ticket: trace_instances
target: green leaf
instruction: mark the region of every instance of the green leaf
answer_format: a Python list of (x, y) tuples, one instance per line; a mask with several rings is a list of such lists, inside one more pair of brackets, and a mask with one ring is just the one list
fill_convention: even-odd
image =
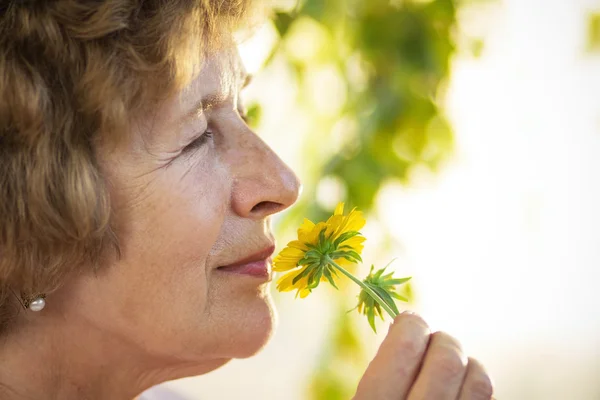
[(390, 295), (395, 298), (401, 301), (405, 302), (409, 302), (409, 301), (406, 297), (402, 296), (399, 294), (395, 292), (391, 292)]
[(386, 284), (391, 285), (399, 285), (407, 282), (413, 278), (411, 277), (408, 277), (404, 278), (400, 278), (388, 280), (387, 279)]
[(341, 258), (343, 258), (350, 262), (354, 263), (358, 262), (356, 260), (351, 257), (350, 257), (346, 255), (345, 255)]
[(300, 259), (297, 264), (298, 266), (302, 266), (309, 265), (313, 263), (313, 261), (306, 258), (302, 258), (304, 259)]
[(370, 286), (380, 297), (396, 314), (399, 314), (399, 311), (394, 301), (388, 292), (378, 286), (370, 285)]
[(308, 288), (312, 290), (316, 288), (319, 284), (324, 271), (322, 268), (318, 268), (313, 271), (309, 278), (309, 283)]
[(325, 242), (325, 234), (326, 228), (323, 228), (319, 233), (319, 237), (318, 244), (322, 246)]
[(308, 258), (319, 259), (321, 258), (321, 254), (317, 249), (313, 249), (306, 252), (304, 258)]
[[(329, 266), (328, 266), (323, 269), (323, 273), (328, 280), (331, 285), (335, 288), (339, 290), (332, 276)], [(335, 274), (335, 269), (334, 272)]]
[(367, 310), (367, 317), (369, 324), (375, 333), (377, 333), (375, 325), (374, 316), (374, 311), (372, 307), (369, 307)]
[(335, 277), (339, 277), (338, 271), (337, 268), (336, 268), (331, 265), (327, 265), (327, 267), (326, 268), (332, 272), (332, 273)]
[(375, 313), (375, 314), (380, 316), (383, 321), (383, 314), (381, 306), (378, 302), (374, 302), (373, 307), (376, 312)]
[(334, 247), (337, 249), (340, 245), (340, 244), (349, 239), (353, 237), (358, 235), (360, 233), (357, 231), (348, 231), (339, 236), (334, 242)]
[(357, 252), (352, 250), (353, 251), (345, 251), (345, 254), (351, 257), (360, 262), (362, 262), (362, 258), (361, 257)]
[(289, 13), (276, 12), (273, 19), (276, 29), (282, 37), (286, 35), (294, 19)]
[(394, 273), (395, 272), (391, 272), (387, 274), (382, 276), (381, 279), (381, 281), (387, 281), (394, 278), (392, 278), (392, 277)]
[(375, 273), (371, 279), (371, 281), (378, 281), (383, 272), (384, 272), (385, 268), (383, 268), (379, 270)]
[(262, 109), (260, 104), (258, 103), (254, 103), (250, 105), (249, 105), (247, 109), (245, 117), (248, 125), (254, 128), (256, 128), (260, 122), (260, 121), (262, 114)]
[(596, 51), (600, 50), (600, 13), (590, 13), (588, 20), (588, 25), (587, 30), (588, 42), (587, 46), (589, 51)]
[(303, 271), (292, 280), (292, 284), (294, 284), (298, 282), (301, 279), (306, 276), (311, 272), (312, 272), (313, 268), (307, 267), (303, 270)]

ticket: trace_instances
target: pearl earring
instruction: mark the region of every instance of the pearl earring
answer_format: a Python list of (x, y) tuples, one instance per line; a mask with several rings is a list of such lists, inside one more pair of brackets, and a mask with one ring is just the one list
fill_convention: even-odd
[(22, 297), (22, 304), (24, 308), (34, 312), (38, 312), (45, 308), (46, 303), (45, 299), (46, 295), (44, 294), (38, 294), (38, 295), (26, 297)]
[(35, 296), (26, 296), (21, 293), (21, 296), (17, 295), (11, 287), (10, 291), (20, 303), (24, 309), (28, 309), (34, 312), (38, 312), (44, 309), (46, 304), (45, 297), (46, 299), (46, 294), (39, 294)]
[(45, 307), (46, 303), (45, 300), (44, 295), (41, 295), (31, 300), (28, 304), (28, 309), (32, 311), (37, 312), (41, 311)]

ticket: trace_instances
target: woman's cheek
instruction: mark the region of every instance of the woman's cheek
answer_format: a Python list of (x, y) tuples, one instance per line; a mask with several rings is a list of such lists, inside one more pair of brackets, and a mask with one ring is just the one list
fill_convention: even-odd
[(217, 238), (228, 205), (227, 179), (222, 168), (211, 168), (209, 160), (200, 159), (191, 164), (187, 162), (174, 162), (168, 166), (145, 176), (146, 182), (135, 181), (135, 177), (123, 184), (129, 186), (128, 195), (127, 210), (123, 210), (127, 216), (127, 228), (121, 237), (126, 255), (138, 258), (151, 258), (155, 261), (185, 263), (198, 263), (209, 252), (211, 245)]
[(228, 175), (228, 171), (215, 157), (207, 157), (203, 160), (199, 161), (178, 180), (178, 189), (172, 192), (179, 193), (178, 198), (171, 205), (171, 209), (168, 214), (172, 215), (172, 223), (183, 229), (190, 240), (194, 241), (193, 247), (197, 249), (200, 244), (207, 253), (218, 237), (224, 223), (231, 196), (230, 190), (232, 181)]
[(224, 219), (230, 204), (231, 190), (231, 179), (228, 168), (224, 165), (216, 155), (211, 155), (197, 165), (193, 172), (188, 175), (189, 179), (185, 184), (190, 192), (193, 210), (189, 210), (194, 213), (199, 212), (203, 218), (209, 218), (205, 221), (213, 221), (212, 225), (218, 231)]

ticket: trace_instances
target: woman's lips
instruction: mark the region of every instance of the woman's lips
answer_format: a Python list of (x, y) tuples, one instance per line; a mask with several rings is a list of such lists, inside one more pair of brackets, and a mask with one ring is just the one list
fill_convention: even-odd
[(268, 259), (259, 260), (233, 266), (228, 266), (220, 267), (219, 270), (226, 272), (239, 274), (271, 279), (271, 267), (270, 269), (271, 262), (270, 258), (266, 258)]
[(238, 260), (230, 264), (217, 268), (221, 271), (264, 278), (271, 279), (271, 256), (273, 253), (275, 248), (273, 244), (272, 244), (260, 251), (251, 255)]

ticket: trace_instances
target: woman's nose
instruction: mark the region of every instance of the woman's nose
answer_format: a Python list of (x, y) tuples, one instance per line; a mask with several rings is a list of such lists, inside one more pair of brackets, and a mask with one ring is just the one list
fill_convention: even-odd
[(293, 171), (274, 153), (272, 149), (253, 133), (254, 138), (250, 142), (245, 143), (243, 154), (237, 160), (233, 160), (236, 165), (232, 197), (232, 207), (237, 214), (245, 218), (261, 219), (285, 209), (295, 203), (298, 198), (301, 188), (301, 182)]

